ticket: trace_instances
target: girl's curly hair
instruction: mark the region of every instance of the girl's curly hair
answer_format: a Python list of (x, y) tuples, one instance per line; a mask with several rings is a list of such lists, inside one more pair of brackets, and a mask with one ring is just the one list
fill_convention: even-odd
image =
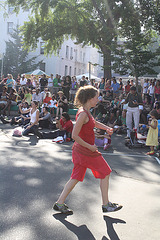
[(83, 86), (85, 87), (80, 87), (77, 92), (75, 97), (74, 104), (76, 107), (80, 107), (84, 105), (87, 101), (95, 97), (98, 92), (98, 90), (92, 86)]

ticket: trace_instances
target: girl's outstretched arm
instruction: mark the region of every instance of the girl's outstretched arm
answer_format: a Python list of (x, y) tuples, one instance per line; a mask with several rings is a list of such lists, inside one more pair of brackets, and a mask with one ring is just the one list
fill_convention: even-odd
[(95, 122), (95, 127), (98, 128), (102, 129), (107, 131), (109, 135), (112, 135), (113, 133), (113, 128), (111, 128), (100, 122), (96, 121)]

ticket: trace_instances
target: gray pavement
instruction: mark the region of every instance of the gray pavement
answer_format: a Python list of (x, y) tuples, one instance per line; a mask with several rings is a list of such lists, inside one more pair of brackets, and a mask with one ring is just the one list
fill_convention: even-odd
[(8, 125), (4, 125), (0, 123), (0, 228), (0, 239), (5, 240), (73, 240), (79, 239), (88, 240), (105, 240), (109, 239), (114, 240), (137, 240), (141, 239), (150, 240), (160, 240), (160, 166), (154, 157), (146, 156), (147, 148), (137, 149), (129, 149), (124, 146), (124, 136), (113, 135), (112, 140), (112, 147), (107, 151), (101, 151), (104, 157), (111, 167), (113, 171), (110, 178), (110, 189), (109, 193), (111, 201), (121, 203), (124, 207), (118, 212), (106, 214), (102, 214), (101, 209), (101, 199), (99, 185), (99, 180), (95, 180), (90, 170), (87, 170), (84, 182), (77, 185), (65, 202), (74, 210), (74, 214), (69, 216), (65, 216), (52, 210), (52, 206), (55, 201), (62, 190), (64, 185), (69, 178), (72, 170), (71, 153), (72, 143), (58, 144), (54, 143), (50, 140), (37, 140), (35, 136), (17, 138), (12, 136), (13, 128)]

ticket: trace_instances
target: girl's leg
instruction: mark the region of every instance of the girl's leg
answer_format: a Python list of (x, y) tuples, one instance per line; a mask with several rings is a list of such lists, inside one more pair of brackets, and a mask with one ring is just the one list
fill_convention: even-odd
[(70, 179), (66, 184), (58, 200), (57, 201), (58, 204), (63, 204), (65, 200), (69, 194), (75, 186), (79, 181), (75, 179)]
[(109, 176), (111, 175), (107, 175), (105, 178), (100, 180), (100, 186), (102, 197), (102, 203), (103, 205), (107, 205), (109, 201), (108, 196), (109, 181)]

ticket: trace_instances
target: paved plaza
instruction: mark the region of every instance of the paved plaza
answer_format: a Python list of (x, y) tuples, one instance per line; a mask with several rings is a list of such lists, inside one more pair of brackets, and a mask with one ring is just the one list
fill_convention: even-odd
[(147, 148), (137, 149), (128, 149), (124, 144), (124, 135), (113, 135), (112, 140), (112, 147), (107, 151), (101, 151), (103, 155), (113, 170), (110, 179), (110, 188), (109, 193), (111, 201), (120, 203), (124, 206), (121, 211), (107, 214), (103, 214), (101, 210), (101, 199), (99, 185), (99, 180), (95, 180), (90, 170), (87, 170), (84, 182), (77, 185), (65, 202), (74, 210), (74, 215), (66, 216), (52, 210), (52, 205), (56, 201), (66, 182), (69, 179), (73, 165), (71, 161), (72, 147), (72, 143), (59, 144), (54, 143), (50, 140), (37, 140), (36, 136), (22, 137), (12, 137), (13, 128), (8, 125), (4, 125), (0, 123), (0, 204), (1, 208), (0, 213), (0, 239), (3, 240), (105, 240), (160, 240), (160, 165), (157, 160), (153, 157), (145, 155)]

